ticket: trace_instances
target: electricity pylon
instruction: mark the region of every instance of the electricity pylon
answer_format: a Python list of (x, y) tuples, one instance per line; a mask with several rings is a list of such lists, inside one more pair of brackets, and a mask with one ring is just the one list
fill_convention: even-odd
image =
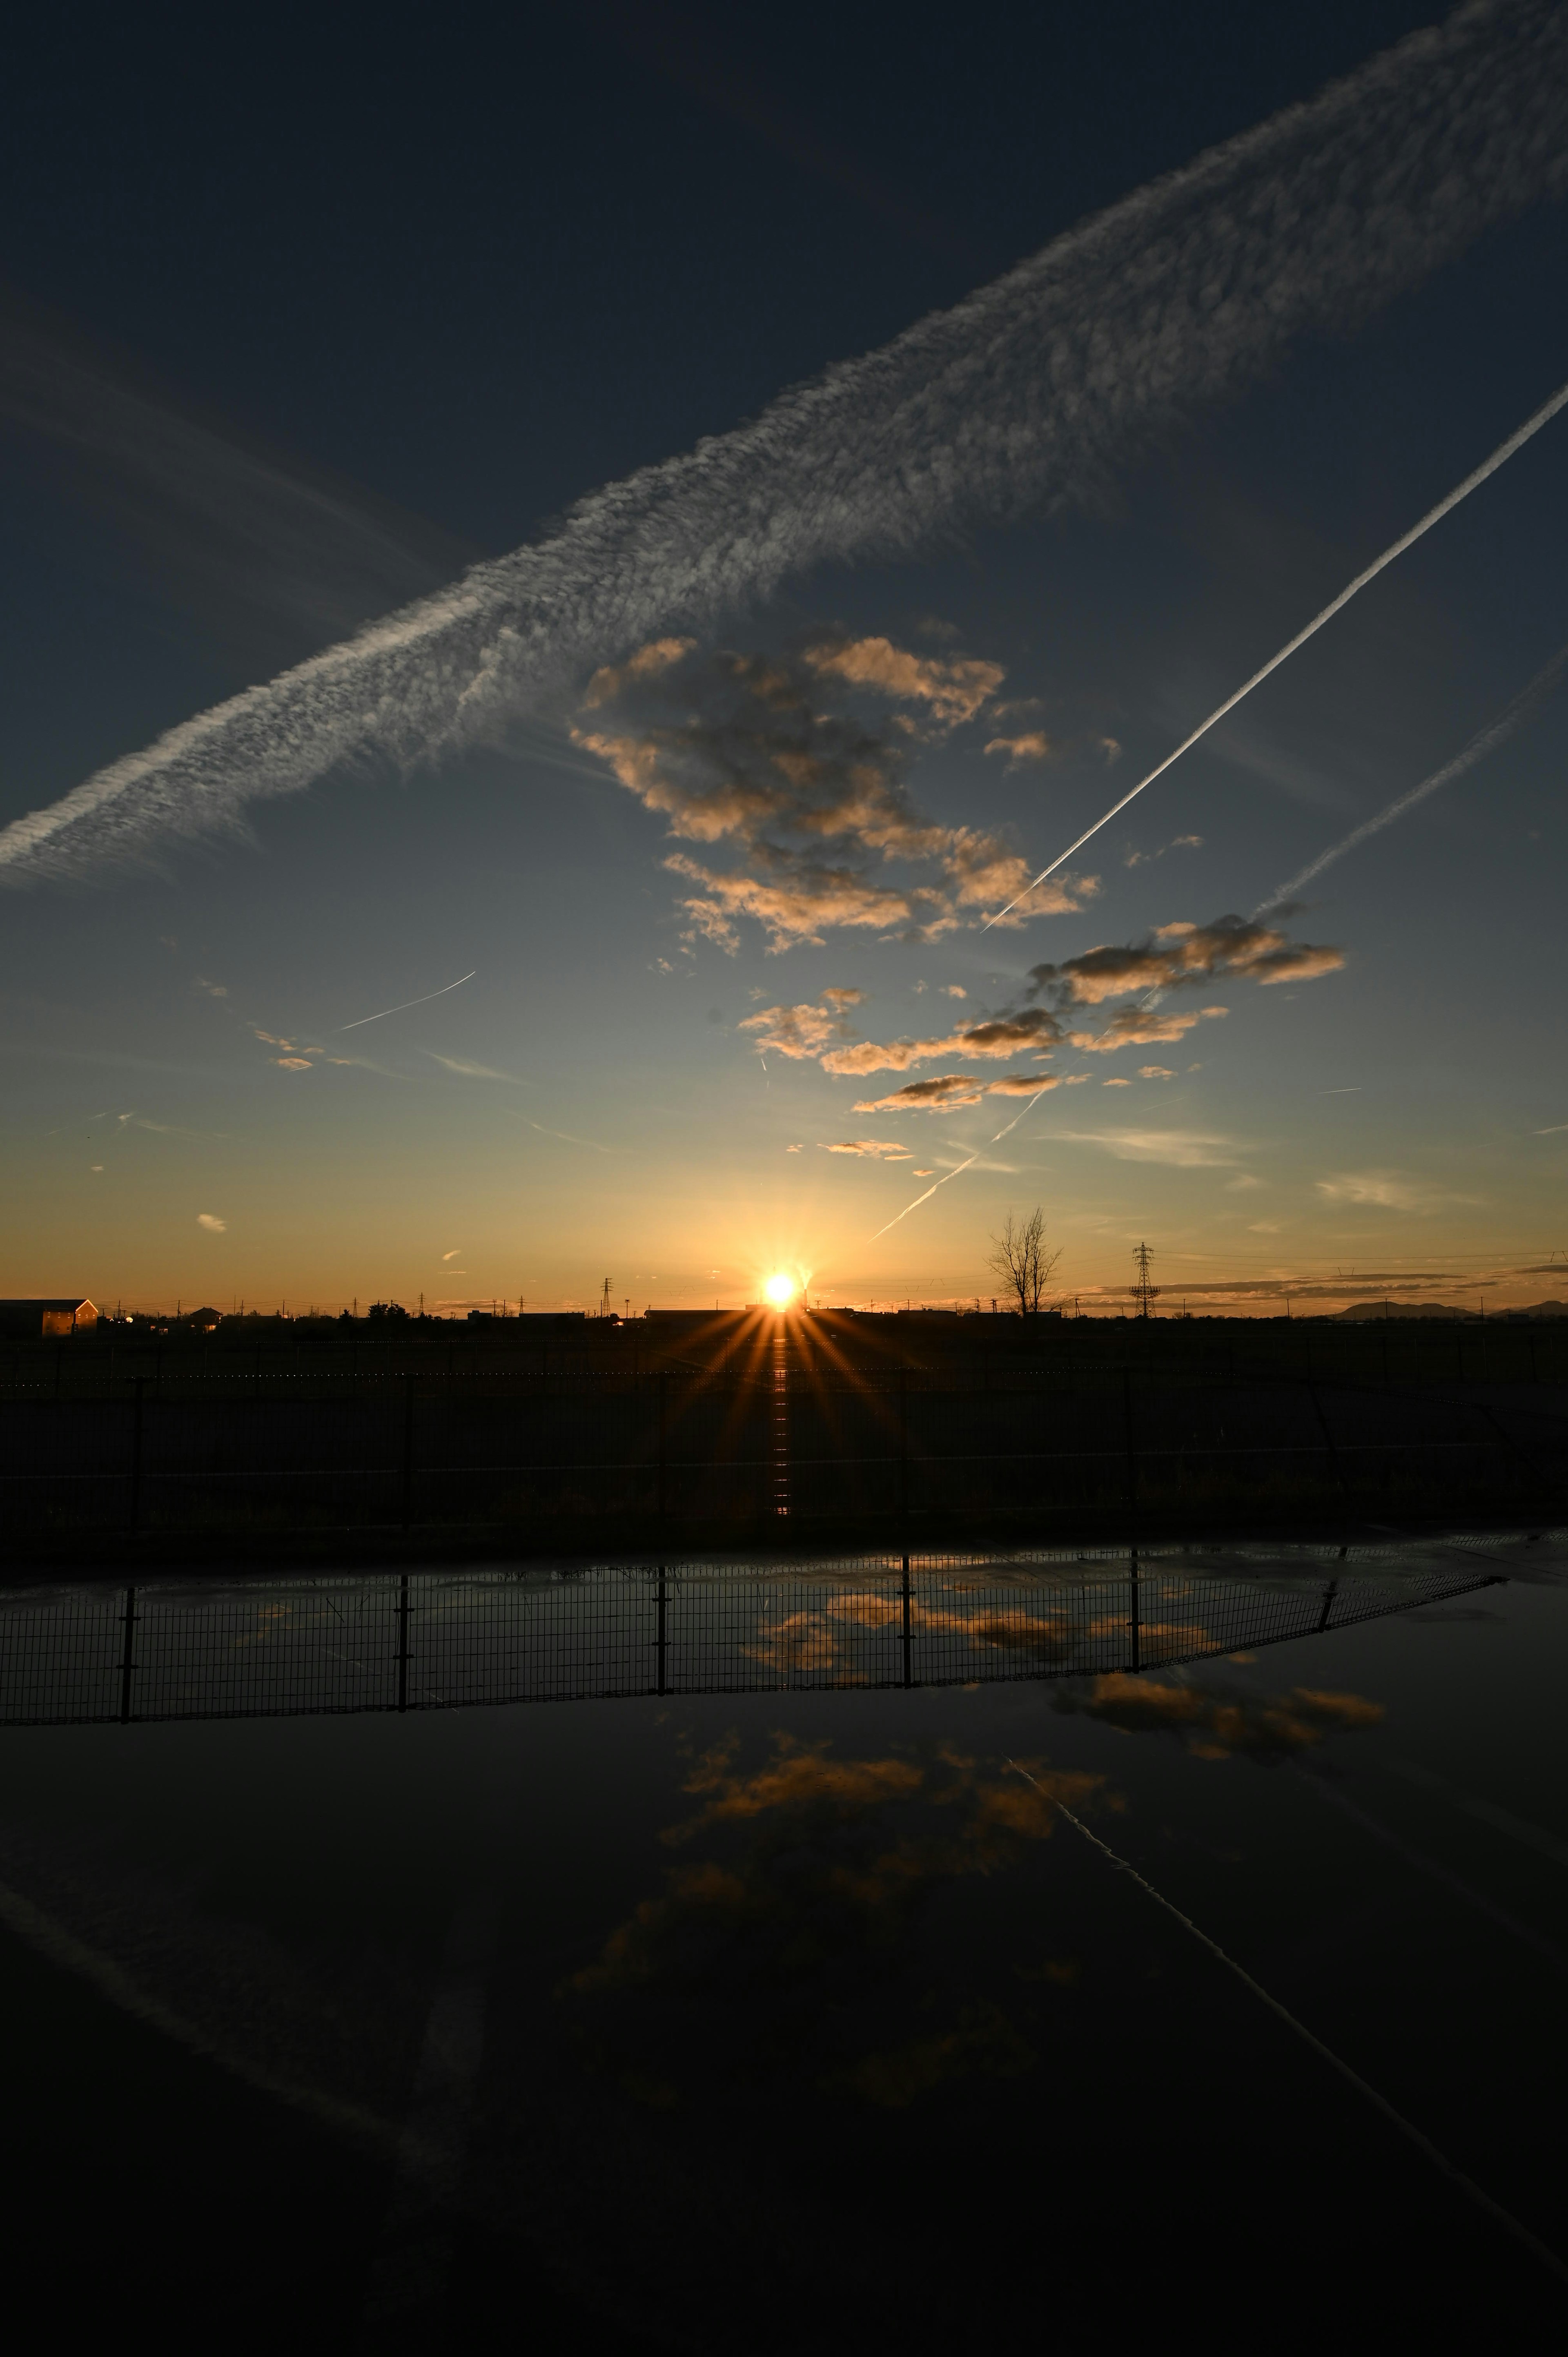
[(1151, 1255), (1146, 1243), (1141, 1242), (1134, 1249), (1133, 1256), (1138, 1274), (1136, 1284), (1131, 1290), (1137, 1305), (1135, 1315), (1142, 1318), (1148, 1318), (1154, 1314), (1152, 1306), (1161, 1289), (1150, 1283)]

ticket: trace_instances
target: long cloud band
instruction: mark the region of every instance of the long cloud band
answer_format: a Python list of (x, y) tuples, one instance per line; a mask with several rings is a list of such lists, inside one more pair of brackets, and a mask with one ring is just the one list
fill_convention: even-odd
[(548, 539), (474, 567), (457, 582), (274, 679), (202, 713), (0, 832), (0, 880), (16, 883), (153, 854), (160, 843), (242, 824), (249, 802), (304, 788), (339, 764), (389, 761), (406, 769), (495, 737), (597, 664), (670, 628), (701, 629), (813, 565), (903, 554), (970, 527), (1079, 500), (1199, 406), (1240, 393), (1302, 332), (1363, 320), (1500, 221), (1568, 185), (1568, 12), (1544, 0), (1477, 0), (1335, 85), (1120, 202), (949, 311), (928, 317), (887, 346), (784, 394), (748, 425), (587, 497)]

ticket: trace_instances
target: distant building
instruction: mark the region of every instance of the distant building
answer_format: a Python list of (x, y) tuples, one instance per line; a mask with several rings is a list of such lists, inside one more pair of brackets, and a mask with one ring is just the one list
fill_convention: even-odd
[(82, 1331), (92, 1331), (98, 1321), (98, 1311), (91, 1300), (73, 1297), (0, 1298), (0, 1329), (12, 1336), (44, 1339), (65, 1337)]

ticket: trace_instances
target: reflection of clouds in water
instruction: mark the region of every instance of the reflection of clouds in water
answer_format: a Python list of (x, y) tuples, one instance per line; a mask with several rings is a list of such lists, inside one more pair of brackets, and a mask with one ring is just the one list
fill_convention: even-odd
[(1011, 2075), (1033, 2066), (1035, 2050), (999, 2004), (969, 1986), (942, 2001), (926, 1962), (916, 1975), (909, 1943), (922, 1900), (962, 1878), (1007, 1873), (1054, 1831), (1057, 1798), (1081, 1807), (1101, 1790), (1101, 1778), (1035, 1763), (1031, 1786), (950, 1745), (872, 1757), (836, 1758), (829, 1746), (777, 1735), (767, 1760), (747, 1769), (735, 1734), (692, 1759), (684, 1788), (699, 1806), (661, 1837), (672, 1847), (739, 1834), (739, 1850), (670, 1867), (660, 1894), (646, 1899), (610, 1933), (598, 1958), (562, 1986), (592, 2061), (638, 2103), (689, 2101), (729, 2084), (786, 2078), (896, 2107), (958, 2077)]
[[(1125, 1610), (1084, 1615), (1059, 1598), (998, 1604), (992, 1594), (971, 1603), (956, 1600), (962, 1588), (981, 1584), (956, 1583), (954, 1602), (932, 1604), (912, 1594), (908, 1601), (908, 1625), (911, 1638), (948, 1637), (973, 1648), (1046, 1663), (1071, 1663), (1076, 1653), (1088, 1665), (1108, 1642), (1125, 1646), (1132, 1623)], [(903, 1626), (906, 1605), (900, 1591), (845, 1591), (816, 1604), (760, 1620), (755, 1641), (741, 1648), (746, 1657), (780, 1674), (840, 1671), (842, 1683), (855, 1683), (863, 1674), (853, 1631), (892, 1631)], [(1139, 1641), (1148, 1651), (1170, 1656), (1204, 1650), (1213, 1643), (1208, 1629), (1197, 1620), (1148, 1618), (1138, 1623)]]
[(1370, 1727), (1383, 1720), (1384, 1706), (1358, 1695), (1295, 1687), (1275, 1695), (1237, 1696), (1190, 1681), (1168, 1682), (1119, 1673), (1103, 1674), (1085, 1684), (1063, 1685), (1051, 1695), (1053, 1709), (1093, 1717), (1126, 1732), (1159, 1732), (1176, 1735), (1194, 1756), (1209, 1760), (1242, 1755), (1262, 1760), (1288, 1757), (1316, 1745), (1331, 1732)]

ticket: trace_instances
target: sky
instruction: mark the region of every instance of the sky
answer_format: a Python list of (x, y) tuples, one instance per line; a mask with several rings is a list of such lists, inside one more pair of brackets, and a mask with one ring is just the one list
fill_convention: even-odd
[(0, 1159), (6, 1295), (87, 1293), (101, 1304), (564, 1306), (743, 1303), (779, 1267), (826, 1302), (990, 1301), (992, 1234), (1039, 1203), (1068, 1301), (1122, 1304), (1144, 1239), (1165, 1308), (1320, 1308), (1387, 1294), (1491, 1308), (1568, 1295), (1561, 920), (1568, 599), (1556, 578), (1568, 415), (1555, 416), (1066, 861), (1067, 848), (1567, 382), (1568, 37), (1535, 5), (1097, 8), (798, 7), (788, 31), (714, 7), (588, 5), (560, 14), (269, 17), (266, 40), (203, 20), (37, 19), (17, 37), (18, 125), (0, 156)]

